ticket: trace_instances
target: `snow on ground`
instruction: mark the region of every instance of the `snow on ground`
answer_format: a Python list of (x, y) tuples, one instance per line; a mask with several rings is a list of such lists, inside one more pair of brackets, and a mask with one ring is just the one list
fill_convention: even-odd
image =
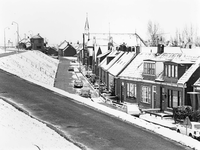
[[(0, 101), (0, 139), (5, 142), (0, 144), (0, 149), (10, 149), (14, 150), (25, 149), (57, 149), (80, 149), (63, 138), (58, 134), (54, 131), (49, 128), (43, 123), (40, 122), (35, 119), (30, 117), (15, 109), (13, 107), (1, 100)], [(92, 107), (97, 110), (102, 111), (106, 113), (119, 118), (125, 121), (130, 123), (135, 124), (149, 130), (182, 144), (197, 150), (200, 150), (200, 142), (185, 135), (180, 134), (175, 131), (146, 121), (140, 118), (134, 117), (130, 115), (120, 111), (111, 108), (89, 100), (89, 99), (81, 97), (77, 95), (68, 93), (68, 92), (52, 87), (52, 84), (47, 84), (45, 83), (51, 83), (51, 79), (42, 77), (44, 76), (42, 73), (39, 74), (41, 82), (30, 76), (26, 76), (26, 79), (30, 81), (43, 86), (51, 90), (61, 94), (72, 98), (75, 100), (85, 104)], [(145, 115), (146, 119), (157, 121), (160, 123), (162, 122), (171, 125), (171, 120), (164, 120), (150, 116)], [(30, 70), (25, 67), (23, 68), (23, 72), (28, 74)], [(3, 59), (7, 61), (1, 61), (2, 65), (10, 62), (5, 59)], [(41, 63), (37, 63), (38, 67), (42, 67), (42, 61)], [(12, 68), (12, 65), (8, 64), (6, 65)], [(10, 68), (9, 70), (17, 70), (17, 69)], [(95, 101), (100, 101), (96, 99), (92, 99)], [(33, 65), (37, 65), (33, 61)], [(52, 69), (48, 71), (53, 72)], [(45, 82), (42, 80), (45, 79)], [(13, 71), (13, 75), (15, 72)]]
[(25, 149), (32, 150), (39, 150), (37, 149), (46, 150), (51, 150), (60, 149), (58, 150), (67, 149), (80, 150), (79, 148), (70, 142), (68, 142), (65, 138), (61, 136), (56, 132), (37, 120), (32, 118), (20, 111), (19, 111), (15, 108), (1, 99), (0, 100), (0, 142), (1, 140), (0, 149), (3, 150), (21, 150)]

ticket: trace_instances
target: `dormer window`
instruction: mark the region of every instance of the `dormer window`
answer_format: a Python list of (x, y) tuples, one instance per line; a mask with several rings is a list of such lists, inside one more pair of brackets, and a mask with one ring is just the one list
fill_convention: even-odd
[(144, 73), (143, 71), (144, 74), (155, 75), (155, 63), (151, 62), (144, 62)]

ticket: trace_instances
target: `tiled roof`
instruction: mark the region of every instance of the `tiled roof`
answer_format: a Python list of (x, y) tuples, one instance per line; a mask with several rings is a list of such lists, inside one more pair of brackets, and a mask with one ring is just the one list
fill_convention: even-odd
[[(104, 65), (101, 66), (104, 71), (107, 71), (113, 64), (116, 63), (117, 60), (125, 53), (121, 51), (117, 51), (114, 55), (111, 55), (109, 53), (108, 58), (109, 56), (113, 56), (114, 58), (108, 64), (106, 63)], [(115, 56), (114, 55), (115, 55)], [(107, 61), (107, 60), (106, 61)]]
[(134, 56), (135, 58), (135, 52), (126, 52), (122, 55), (123, 56), (119, 58), (116, 63), (112, 66), (110, 67), (112, 68), (108, 69), (108, 72), (113, 75), (116, 76), (125, 68), (123, 67), (126, 67), (129, 62), (133, 59)]

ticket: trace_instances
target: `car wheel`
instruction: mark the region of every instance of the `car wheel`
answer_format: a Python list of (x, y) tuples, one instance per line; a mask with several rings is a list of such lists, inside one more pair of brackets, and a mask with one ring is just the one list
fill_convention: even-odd
[(190, 132), (189, 136), (193, 138), (192, 134)]
[(177, 132), (180, 133), (180, 130), (178, 128)]

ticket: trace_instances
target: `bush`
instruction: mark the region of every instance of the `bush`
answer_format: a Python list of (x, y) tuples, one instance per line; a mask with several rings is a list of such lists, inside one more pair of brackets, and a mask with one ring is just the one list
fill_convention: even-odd
[(173, 114), (175, 122), (175, 124), (177, 120), (183, 120), (188, 116), (191, 121), (192, 117), (193, 111), (191, 106), (184, 105), (186, 106), (179, 106), (175, 108), (173, 108)]
[(175, 123), (179, 120), (183, 120), (187, 117), (190, 117), (188, 118), (192, 121), (199, 122), (200, 120), (200, 109), (196, 111), (193, 111), (192, 107), (190, 106), (179, 106), (175, 108), (173, 108), (173, 114)]

